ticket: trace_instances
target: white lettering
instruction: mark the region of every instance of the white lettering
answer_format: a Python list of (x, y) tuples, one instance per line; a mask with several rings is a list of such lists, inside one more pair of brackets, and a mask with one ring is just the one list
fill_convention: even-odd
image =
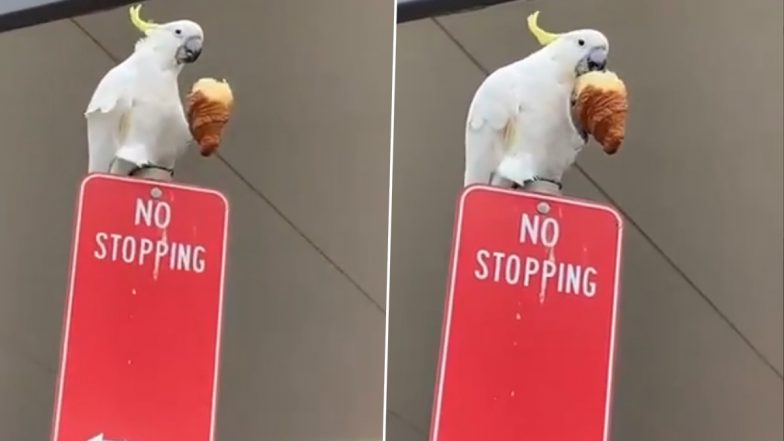
[(191, 247), (187, 246), (180, 245), (177, 249), (178, 249), (177, 257), (177, 270), (185, 270), (190, 271), (191, 253)]
[(146, 238), (142, 238), (140, 242), (139, 263), (138, 261), (139, 266), (144, 264), (144, 260), (146, 256), (152, 253), (154, 246), (154, 244), (152, 240)]
[(583, 283), (583, 292), (586, 297), (592, 298), (596, 293), (596, 283), (592, 280), (592, 276), (595, 276), (597, 273), (596, 269), (592, 267), (587, 267), (584, 272)]
[[(95, 245), (93, 251), (93, 255), (96, 260), (143, 266), (148, 265), (152, 268), (153, 277), (157, 280), (159, 270), (167, 268), (172, 271), (180, 271), (202, 273), (206, 270), (206, 249), (203, 245), (173, 242), (168, 239), (166, 228), (170, 225), (172, 218), (172, 210), (170, 205), (163, 201), (138, 199), (135, 202), (134, 224), (143, 226), (160, 228), (164, 230), (161, 238), (141, 237), (116, 233), (97, 232), (95, 236)], [(485, 264), (484, 271), (488, 273), (489, 267)]]
[(119, 243), (123, 236), (118, 234), (114, 233), (110, 235), (112, 239), (112, 261), (116, 261), (119, 247)]
[(175, 268), (176, 264), (176, 259), (177, 255), (175, 251), (176, 245), (177, 244), (172, 244), (172, 250), (169, 256), (169, 267), (171, 268)]
[(136, 201), (136, 206), (134, 222), (135, 225), (139, 225), (143, 221), (145, 225), (150, 226), (152, 225), (152, 200), (145, 201), (138, 197)]
[(502, 268), (502, 260), (505, 255), (503, 252), (494, 252), (493, 255), (495, 257), (494, 268), (495, 268), (493, 281), (496, 282), (500, 281), (501, 272)]
[(133, 237), (129, 236), (125, 236), (123, 240), (122, 251), (122, 258), (125, 263), (133, 263), (136, 252), (136, 242)]
[(595, 279), (598, 271), (593, 267), (586, 267), (580, 264), (557, 261), (555, 250), (560, 238), (560, 226), (557, 218), (523, 213), (520, 216), (519, 230), (517, 231), (519, 243), (523, 244), (540, 245), (542, 254), (537, 251), (532, 252), (528, 255), (504, 251), (496, 251), (481, 249), (476, 252), (476, 265), (473, 273), (477, 280), (539, 288), (540, 300), (549, 289), (561, 294), (581, 295), (588, 298), (596, 296), (598, 288)]
[(154, 213), (155, 224), (157, 227), (162, 229), (168, 227), (171, 220), (171, 208), (169, 204), (163, 201), (159, 201), (155, 207), (155, 215)]
[(520, 243), (530, 243), (537, 246), (540, 242), (546, 247), (551, 248), (557, 244), (560, 234), (559, 225), (556, 219), (548, 217), (541, 221), (541, 217), (537, 215), (531, 216), (524, 212), (521, 216), (519, 240)]
[(505, 276), (506, 276), (506, 282), (509, 284), (517, 284), (520, 278), (521, 262), (519, 256), (515, 255), (510, 255), (507, 260)]
[[(595, 297), (598, 288), (595, 279), (598, 272), (595, 267), (587, 267), (577, 264), (527, 256), (521, 256), (517, 254), (479, 249), (476, 254), (476, 266), (473, 274), (478, 280), (509, 285), (521, 285), (525, 287), (536, 286), (542, 292), (553, 290), (557, 293), (563, 294), (580, 295), (590, 298)], [(189, 258), (181, 257), (182, 261), (177, 265), (182, 266), (188, 261), (195, 265), (196, 260), (195, 253)]]
[(166, 256), (169, 251), (169, 246), (166, 241), (161, 240), (156, 243), (155, 250), (155, 263), (154, 265), (156, 268), (160, 267), (161, 258), (162, 260)]
[(489, 276), (486, 260), (490, 255), (489, 251), (481, 249), (477, 251), (476, 256), (477, 263), (481, 268), (481, 273), (477, 268), (474, 272), (475, 277), (480, 280), (484, 280)]
[[(167, 268), (173, 271), (203, 273), (206, 268), (206, 249), (203, 245), (170, 242), (166, 239), (153, 240), (149, 238), (130, 236), (114, 233), (98, 232), (95, 237), (95, 247), (92, 254), (97, 260), (143, 266), (152, 264), (155, 274), (162, 268)], [(489, 267), (485, 267), (485, 271), (489, 271)], [(153, 224), (155, 222), (153, 214)]]
[(558, 279), (557, 286), (557, 291), (559, 292), (563, 292), (564, 288), (564, 273), (565, 275), (564, 267), (565, 263), (559, 263)]
[(580, 289), (580, 273), (581, 267), (577, 266), (567, 265), (567, 269), (566, 274), (567, 280), (566, 293), (578, 294)]
[(543, 221), (542, 226), (541, 239), (544, 246), (550, 248), (554, 247), (557, 243), (559, 238), (559, 224), (554, 218), (548, 217)]
[(520, 243), (525, 243), (529, 241), (534, 245), (538, 245), (539, 233), (539, 216), (534, 216), (534, 220), (532, 223), (531, 219), (527, 213), (523, 213), (521, 219), (520, 237), (519, 238)]
[(546, 286), (549, 280), (555, 276), (556, 272), (556, 265), (552, 260), (547, 260), (543, 262), (543, 271), (541, 281), (541, 286)]
[(203, 273), (205, 269), (206, 263), (203, 255), (206, 251), (203, 246), (197, 246), (194, 248), (193, 259), (193, 268), (196, 273)]
[(534, 258), (530, 257), (526, 257), (525, 265), (524, 278), (524, 283), (523, 281), (524, 286), (530, 286), (530, 281), (532, 276), (538, 273), (540, 265), (538, 260)]
[(94, 255), (96, 259), (102, 260), (106, 258), (107, 251), (104, 242), (109, 236), (105, 233), (100, 232), (96, 234), (96, 245), (98, 246), (99, 250), (94, 251)]
[(166, 228), (171, 221), (171, 208), (169, 204), (163, 201), (155, 201), (149, 200), (145, 201), (139, 198), (136, 202), (136, 207), (135, 211), (134, 224), (139, 226), (142, 222), (147, 226), (152, 226), (153, 224), (158, 228)]

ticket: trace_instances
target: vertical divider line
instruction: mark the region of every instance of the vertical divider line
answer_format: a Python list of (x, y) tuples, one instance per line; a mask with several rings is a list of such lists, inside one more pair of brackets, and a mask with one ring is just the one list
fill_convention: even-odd
[(388, 205), (387, 244), (386, 283), (385, 316), (384, 349), (384, 370), (382, 428), (382, 441), (386, 441), (387, 437), (388, 382), (389, 350), (390, 301), (391, 293), (391, 268), (393, 201), (394, 145), (395, 133), (396, 69), (397, 47), (397, 17), (398, 11), (397, 2), (393, 0), (392, 45), (392, 61), (390, 107), (390, 128), (389, 133), (390, 143), (389, 150)]

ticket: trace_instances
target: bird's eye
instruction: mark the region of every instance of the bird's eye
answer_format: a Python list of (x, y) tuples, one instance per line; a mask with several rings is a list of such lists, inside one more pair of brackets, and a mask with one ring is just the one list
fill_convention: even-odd
[(180, 35), (182, 34), (182, 30), (180, 29), (176, 29), (175, 32), (176, 35)]
[(579, 39), (578, 42), (579, 46), (583, 46), (585, 45), (585, 41), (583, 39)]

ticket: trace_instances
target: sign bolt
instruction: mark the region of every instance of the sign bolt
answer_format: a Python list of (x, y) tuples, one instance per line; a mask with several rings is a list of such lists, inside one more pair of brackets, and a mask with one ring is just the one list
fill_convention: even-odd
[(537, 211), (541, 214), (545, 215), (549, 213), (550, 211), (550, 205), (545, 202), (540, 202), (537, 206)]
[(161, 189), (157, 187), (153, 187), (151, 190), (151, 196), (156, 199), (161, 197), (162, 195), (162, 191)]

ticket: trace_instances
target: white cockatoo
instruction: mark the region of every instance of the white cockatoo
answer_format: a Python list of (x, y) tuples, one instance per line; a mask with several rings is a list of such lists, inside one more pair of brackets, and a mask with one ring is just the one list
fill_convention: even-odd
[(587, 29), (558, 34), (543, 31), (537, 24), (538, 11), (528, 16), (528, 27), (543, 47), (525, 58), (496, 70), (484, 80), (474, 96), (468, 114), (465, 139), (466, 151), (465, 185), (482, 184), (511, 188), (524, 187), (537, 181), (551, 182), (559, 187), (563, 175), (587, 141), (587, 135), (575, 126), (572, 119), (572, 97), (577, 77), (591, 71), (604, 70), (607, 62), (609, 47), (608, 39), (599, 31)]
[[(176, 159), (183, 153), (192, 139), (179, 92), (178, 77), (184, 65), (195, 62), (201, 54), (204, 38), (202, 28), (195, 22), (182, 20), (161, 24), (143, 21), (140, 17), (141, 4), (130, 8), (131, 21), (145, 36), (136, 43), (133, 54), (109, 71), (99, 83), (90, 101), (85, 114), (87, 120), (89, 163), (88, 172), (110, 172), (120, 174), (132, 174), (139, 169), (146, 168), (164, 169), (172, 173)], [(116, 159), (120, 159), (128, 163), (124, 170), (118, 166)]]

